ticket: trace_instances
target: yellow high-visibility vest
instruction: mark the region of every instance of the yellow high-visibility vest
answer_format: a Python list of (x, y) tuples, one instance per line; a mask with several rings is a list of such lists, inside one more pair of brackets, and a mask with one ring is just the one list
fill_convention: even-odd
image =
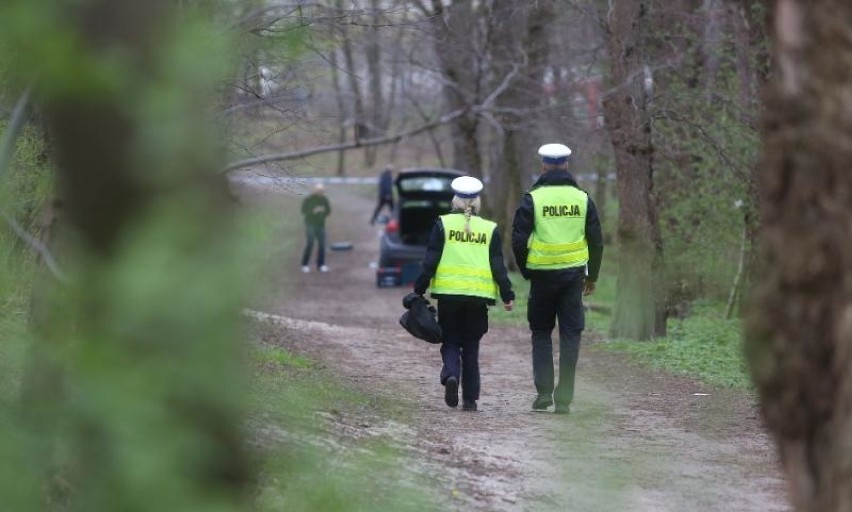
[(578, 188), (570, 186), (544, 186), (530, 192), (533, 200), (534, 218), (534, 229), (528, 242), (527, 269), (553, 270), (584, 266), (589, 260), (588, 246), (585, 235), (585, 228), (588, 200), (587, 194)]
[(496, 223), (474, 216), (470, 217), (470, 232), (465, 232), (465, 215), (460, 213), (451, 213), (440, 217), (444, 228), (444, 245), (442, 255), (431, 284), (432, 294), (459, 295), (473, 296), (496, 300), (498, 296), (498, 287), (491, 274), (489, 249)]

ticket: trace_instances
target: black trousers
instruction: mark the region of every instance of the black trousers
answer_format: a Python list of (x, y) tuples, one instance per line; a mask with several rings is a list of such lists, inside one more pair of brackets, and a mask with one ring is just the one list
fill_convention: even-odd
[(383, 207), (383, 206), (387, 205), (391, 211), (393, 211), (394, 203), (393, 196), (389, 197), (383, 197), (379, 199), (371, 218), (371, 223), (375, 223), (379, 213)]
[[(532, 335), (532, 357), (534, 381), (538, 395), (552, 395), (556, 405), (569, 405), (573, 399), (576, 364), (578, 359), (581, 334), (584, 328), (584, 315), (582, 299), (584, 284), (584, 275), (579, 272), (573, 275), (565, 275), (549, 277), (537, 276), (532, 278), (528, 308), (528, 319)], [(552, 333), (558, 318), (560, 351), (559, 360), (559, 384), (554, 388), (554, 367)]]
[(480, 341), (488, 329), (488, 319), (487, 306), (483, 303), (456, 301), (449, 299), (441, 299), (438, 303), (438, 321), (442, 329), (442, 342), (441, 351), (443, 363), (440, 380), (443, 385), (450, 376), (460, 379), (463, 399), (478, 400), (480, 392), (479, 349)]
[(325, 244), (326, 238), (324, 226), (318, 226), (306, 225), (306, 245), (304, 249), (301, 261), (302, 266), (307, 266), (309, 263), (315, 240), (318, 244), (317, 259), (316, 263), (318, 268), (325, 264)]

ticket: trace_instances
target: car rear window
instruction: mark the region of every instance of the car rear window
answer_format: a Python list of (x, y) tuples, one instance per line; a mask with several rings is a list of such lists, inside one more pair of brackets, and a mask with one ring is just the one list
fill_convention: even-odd
[(453, 178), (451, 177), (444, 178), (438, 177), (409, 177), (411, 178), (399, 179), (399, 188), (404, 192), (414, 192), (418, 191), (425, 192), (451, 192), (450, 184)]

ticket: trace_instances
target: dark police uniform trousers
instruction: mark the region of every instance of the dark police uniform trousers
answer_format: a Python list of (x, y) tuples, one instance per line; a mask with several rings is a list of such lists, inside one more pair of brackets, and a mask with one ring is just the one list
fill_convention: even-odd
[[(532, 351), (534, 382), (539, 395), (553, 395), (554, 402), (558, 405), (568, 405), (573, 401), (575, 373), (579, 352), (581, 334), (584, 328), (584, 313), (582, 299), (585, 276), (584, 267), (577, 267), (576, 272), (568, 271), (546, 271), (532, 277), (528, 307), (528, 319), (532, 335)], [(557, 318), (559, 326), (559, 379), (558, 384), (554, 390), (554, 368), (552, 334)]]
[(441, 351), (443, 366), (440, 377), (443, 385), (451, 375), (460, 380), (463, 400), (478, 400), (480, 392), (480, 377), (478, 360), (480, 340), (488, 330), (488, 317), (487, 306), (484, 302), (460, 300), (449, 298), (441, 298), (438, 302), (438, 322), (442, 329), (442, 342)]

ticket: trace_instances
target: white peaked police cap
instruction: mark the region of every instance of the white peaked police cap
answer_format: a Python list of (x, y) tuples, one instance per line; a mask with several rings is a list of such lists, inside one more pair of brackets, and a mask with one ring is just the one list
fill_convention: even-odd
[(477, 178), (469, 176), (463, 176), (454, 179), (451, 183), (451, 187), (456, 196), (466, 199), (471, 199), (477, 197), (483, 188), (483, 183)]
[(541, 157), (543, 162), (553, 164), (559, 164), (567, 161), (568, 157), (572, 152), (570, 148), (562, 144), (554, 143), (546, 144), (539, 148), (538, 153)]

